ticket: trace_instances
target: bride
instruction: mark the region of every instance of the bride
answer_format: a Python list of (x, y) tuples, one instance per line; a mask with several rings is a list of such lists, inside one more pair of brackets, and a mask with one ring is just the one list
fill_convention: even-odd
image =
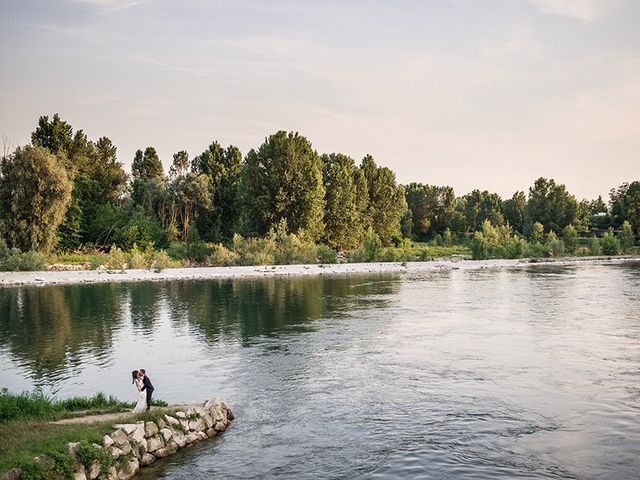
[(147, 406), (146, 403), (146, 396), (144, 391), (142, 391), (142, 382), (139, 378), (139, 373), (137, 369), (132, 372), (132, 377), (133, 381), (132, 382), (136, 387), (140, 398), (133, 410), (133, 413), (140, 413), (146, 411)]

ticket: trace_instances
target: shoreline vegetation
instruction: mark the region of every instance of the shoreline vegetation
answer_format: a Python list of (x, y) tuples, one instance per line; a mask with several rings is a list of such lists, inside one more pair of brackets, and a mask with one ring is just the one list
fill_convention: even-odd
[(503, 259), (633, 255), (640, 254), (640, 179), (611, 188), (608, 203), (601, 198), (579, 200), (552, 178), (538, 178), (526, 193), (518, 190), (509, 198), (481, 189), (457, 196), (452, 187), (415, 183), (399, 185), (392, 169), (378, 165), (369, 154), (359, 162), (342, 153), (318, 153), (307, 138), (297, 133), (279, 131), (267, 137), (262, 144), (243, 155), (236, 146), (223, 147), (215, 140), (201, 153), (191, 157), (185, 150), (174, 154), (168, 172), (153, 146), (136, 151), (129, 174), (117, 158), (117, 148), (107, 136), (91, 141), (82, 130), (76, 130), (57, 115), (40, 117), (29, 144), (4, 153), (0, 159), (0, 271), (151, 269), (157, 271), (180, 267), (204, 267), (428, 261), (439, 258)]
[[(74, 397), (63, 400), (57, 400), (38, 391), (18, 394), (11, 393), (3, 388), (0, 392), (0, 476), (13, 468), (20, 468), (23, 472), (23, 477), (34, 480), (48, 478), (73, 478), (68, 471), (71, 461), (68, 450), (69, 442), (78, 443), (82, 452), (95, 443), (102, 443), (103, 436), (113, 430), (113, 426), (121, 422), (116, 419), (103, 422), (58, 424), (53, 422), (58, 420), (84, 417), (109, 413), (122, 413), (121, 419), (129, 418), (133, 403), (121, 401), (111, 396), (99, 393), (91, 397)], [(44, 474), (44, 470), (49, 468), (49, 461), (53, 461), (56, 475)], [(168, 408), (167, 403), (160, 400), (154, 400), (154, 407)], [(149, 413), (136, 416), (135, 420), (144, 419), (153, 414), (153, 410)], [(35, 458), (42, 455), (47, 457), (45, 464), (41, 461)]]

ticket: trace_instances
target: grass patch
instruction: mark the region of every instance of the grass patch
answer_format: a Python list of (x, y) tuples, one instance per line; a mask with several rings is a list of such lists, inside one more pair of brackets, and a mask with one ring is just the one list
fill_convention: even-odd
[(63, 400), (57, 400), (37, 390), (31, 393), (27, 392), (18, 394), (12, 394), (5, 388), (0, 391), (0, 425), (13, 420), (38, 419), (49, 420), (71, 416), (79, 412), (98, 413), (115, 412), (132, 408), (133, 403), (121, 401), (114, 397), (99, 393), (91, 397), (74, 397)]

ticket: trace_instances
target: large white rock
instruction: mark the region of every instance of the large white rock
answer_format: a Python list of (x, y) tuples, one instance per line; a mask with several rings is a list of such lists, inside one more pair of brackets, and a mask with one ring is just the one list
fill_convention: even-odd
[(105, 435), (103, 438), (103, 445), (106, 449), (107, 448), (111, 446), (115, 443), (113, 439), (108, 435)]
[(84, 467), (80, 465), (75, 468), (75, 469), (73, 473), (73, 479), (76, 480), (87, 480), (87, 478)]
[(148, 438), (153, 436), (157, 434), (159, 430), (157, 425), (153, 422), (146, 422), (144, 425), (145, 432), (145, 436)]
[(205, 422), (202, 418), (198, 418), (198, 419), (190, 421), (189, 424), (189, 430), (194, 431), (196, 432), (205, 430), (206, 428)]
[(154, 456), (158, 458), (162, 458), (166, 457), (171, 454), (174, 453), (169, 447), (164, 447), (154, 452)]
[(112, 458), (117, 459), (121, 456), (123, 455), (123, 451), (117, 447), (113, 446), (111, 446), (107, 448), (108, 453), (110, 454)]
[(132, 439), (138, 443), (142, 445), (144, 445), (145, 435), (145, 424), (142, 422), (138, 424), (136, 424), (136, 429), (128, 436)]
[(208, 413), (205, 413), (202, 418), (205, 423), (207, 428), (209, 428), (213, 427), (214, 423), (212, 416)]
[(123, 431), (128, 435), (132, 434), (138, 427), (138, 423), (134, 423), (130, 424), (118, 424), (114, 427)]
[(171, 429), (167, 428), (162, 428), (160, 431), (160, 432), (163, 437), (165, 441), (167, 441), (173, 436), (173, 432)]
[(179, 420), (172, 416), (166, 415), (164, 417), (166, 422), (170, 425), (176, 425), (180, 424)]
[(185, 419), (187, 415), (186, 414), (185, 412), (179, 411), (177, 412), (175, 412), (175, 417), (179, 419)]
[(152, 437), (148, 439), (147, 440), (147, 452), (152, 453), (159, 449), (164, 447), (165, 446), (164, 441), (163, 441), (161, 436), (155, 436), (157, 437)]
[(94, 480), (100, 475), (101, 471), (101, 466), (99, 462), (98, 461), (94, 461), (91, 466), (91, 467), (88, 472), (86, 472), (87, 476), (90, 480)]
[(181, 448), (185, 446), (187, 442), (185, 434), (179, 431), (175, 431), (173, 435), (172, 440), (173, 441)]
[(120, 447), (123, 445), (128, 444), (128, 438), (124, 431), (122, 430), (117, 430), (113, 432), (112, 432), (110, 436), (116, 446)]
[(194, 442), (199, 439), (198, 438), (197, 434), (194, 432), (189, 432), (186, 436), (186, 442), (189, 444)]
[(140, 465), (143, 466), (147, 466), (155, 462), (156, 461), (156, 457), (155, 456), (148, 453), (145, 453), (140, 460)]
[(122, 468), (118, 472), (118, 480), (128, 480), (134, 476), (138, 472), (139, 468), (139, 461), (137, 458), (133, 458)]

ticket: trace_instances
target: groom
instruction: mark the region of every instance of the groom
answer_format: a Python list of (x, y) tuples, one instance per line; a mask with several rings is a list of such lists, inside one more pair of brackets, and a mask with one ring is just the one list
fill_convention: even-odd
[(147, 411), (150, 409), (152, 401), (152, 396), (154, 388), (150, 380), (146, 374), (145, 369), (139, 369), (140, 377), (142, 379), (143, 385), (141, 391), (146, 391), (146, 397)]

